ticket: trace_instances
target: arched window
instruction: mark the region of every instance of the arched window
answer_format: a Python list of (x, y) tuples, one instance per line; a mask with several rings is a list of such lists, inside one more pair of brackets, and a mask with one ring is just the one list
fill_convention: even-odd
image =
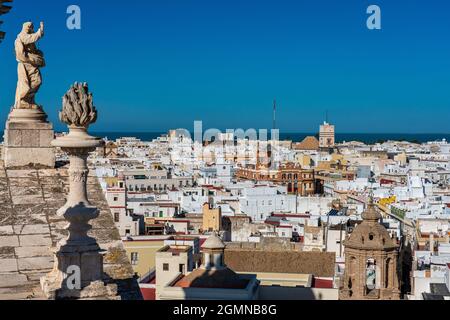
[(357, 264), (356, 262), (356, 258), (352, 256), (349, 260), (350, 260), (348, 274), (351, 275), (355, 275), (356, 271)]
[(367, 294), (370, 294), (376, 289), (377, 283), (376, 261), (373, 259), (368, 259), (366, 263), (366, 290)]
[(353, 257), (349, 257), (349, 261), (348, 270), (346, 270), (347, 274), (347, 278), (346, 282), (347, 288), (349, 291), (349, 295), (352, 296), (352, 289), (355, 284), (357, 267), (357, 262), (356, 258), (352, 256)]
[(386, 261), (385, 270), (385, 288), (389, 288), (391, 280), (392, 266), (392, 261), (389, 257)]

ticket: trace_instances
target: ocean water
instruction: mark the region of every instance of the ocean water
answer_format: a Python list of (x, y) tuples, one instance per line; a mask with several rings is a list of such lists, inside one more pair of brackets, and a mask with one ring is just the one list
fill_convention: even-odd
[[(340, 143), (346, 141), (358, 141), (370, 144), (390, 140), (416, 142), (423, 143), (431, 141), (436, 141), (444, 139), (450, 142), (450, 134), (415, 134), (407, 133), (409, 134), (393, 133), (336, 133), (336, 140)], [(91, 134), (96, 136), (105, 138), (106, 137), (110, 140), (114, 140), (121, 137), (136, 137), (144, 141), (150, 141), (162, 135), (167, 134), (167, 132), (92, 132)], [(280, 132), (280, 140), (291, 140), (298, 143), (308, 136), (318, 136), (314, 133), (296, 133)], [(192, 132), (191, 135), (193, 137)]]

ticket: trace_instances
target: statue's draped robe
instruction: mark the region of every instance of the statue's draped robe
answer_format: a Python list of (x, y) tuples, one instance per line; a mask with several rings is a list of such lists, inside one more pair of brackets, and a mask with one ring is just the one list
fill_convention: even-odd
[(42, 52), (38, 50), (35, 44), (38, 40), (42, 38), (43, 34), (42, 30), (40, 28), (36, 33), (28, 34), (25, 32), (21, 32), (16, 39), (15, 44), (16, 58), (18, 62), (18, 82), (17, 86), (15, 107), (20, 109), (37, 108), (34, 98), (41, 85), (42, 81), (41, 74), (39, 68), (45, 66), (45, 63)]

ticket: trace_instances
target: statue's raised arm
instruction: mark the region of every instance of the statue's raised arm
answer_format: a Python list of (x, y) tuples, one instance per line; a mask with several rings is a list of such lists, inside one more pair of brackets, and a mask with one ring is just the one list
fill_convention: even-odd
[(43, 22), (41, 22), (40, 27), (37, 32), (33, 33), (33, 24), (30, 22), (28, 22), (24, 24), (22, 32), (19, 35), (20, 41), (25, 45), (34, 44), (41, 39), (44, 35), (44, 26)]

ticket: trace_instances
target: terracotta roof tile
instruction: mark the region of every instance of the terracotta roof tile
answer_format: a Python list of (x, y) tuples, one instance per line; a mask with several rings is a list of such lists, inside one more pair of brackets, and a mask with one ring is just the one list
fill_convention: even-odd
[(335, 272), (335, 253), (325, 252), (317, 252), (281, 251), (253, 250), (231, 249), (225, 249), (225, 264), (230, 268), (238, 272), (257, 272), (288, 273), (311, 274), (317, 277), (333, 277)]
[(307, 136), (302, 142), (294, 144), (294, 149), (299, 150), (318, 150), (319, 148), (319, 141), (313, 136)]

